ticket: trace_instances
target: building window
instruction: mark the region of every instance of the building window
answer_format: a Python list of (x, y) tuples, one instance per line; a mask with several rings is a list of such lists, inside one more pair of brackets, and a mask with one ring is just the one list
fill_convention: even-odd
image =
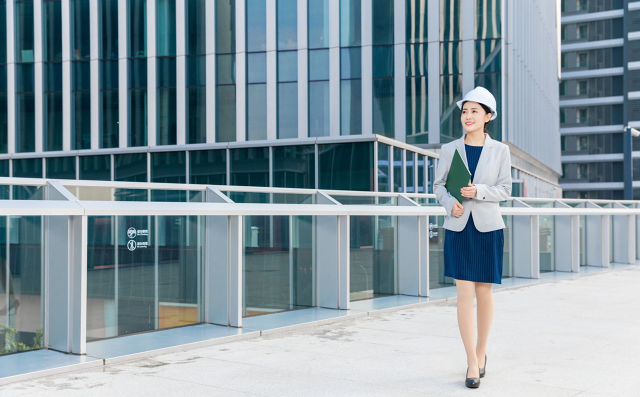
[(206, 34), (205, 5), (205, 0), (187, 0), (186, 5), (187, 25), (186, 29), (187, 33), (186, 42), (186, 86), (187, 140), (188, 143), (202, 143), (206, 142), (206, 60), (205, 56), (206, 52)]
[(462, 98), (461, 40), (460, 0), (441, 0), (440, 5), (440, 98), (440, 142), (445, 143), (462, 136), (462, 127), (457, 112), (456, 101)]
[(99, 112), (100, 116), (99, 143), (100, 148), (108, 148), (119, 147), (119, 91), (118, 32), (118, 0), (99, 0), (98, 6), (99, 18), (99, 89)]
[(576, 0), (576, 10), (579, 11), (585, 11), (587, 8), (587, 0)]
[(277, 66), (277, 134), (277, 138), (298, 138), (298, 99), (297, 68), (298, 62), (297, 41), (297, 0), (277, 0), (277, 35), (278, 39)]
[(340, 135), (346, 135), (362, 134), (362, 104), (361, 63), (361, 2), (357, 0), (341, 0), (340, 5), (340, 61), (341, 65), (340, 78)]
[(309, 136), (314, 137), (330, 135), (329, 83), (329, 0), (308, 0), (308, 45), (309, 49), (308, 60), (308, 119)]
[(582, 81), (578, 81), (576, 87), (576, 94), (579, 96), (583, 95), (587, 95), (587, 81), (585, 80), (580, 80)]
[(175, 145), (177, 138), (177, 115), (176, 92), (176, 33), (175, 28), (176, 14), (176, 0), (156, 0), (156, 80), (156, 118), (157, 124), (156, 139), (157, 145)]
[(566, 81), (561, 81), (559, 85), (559, 95), (561, 96), (565, 96), (566, 94), (566, 85), (567, 85)]
[(34, 69), (34, 18), (32, 1), (16, 1), (14, 5), (15, 43), (15, 100), (15, 152), (35, 152), (35, 114)]
[(406, 4), (407, 26), (406, 65), (406, 141), (411, 144), (422, 143), (428, 143), (428, 102), (427, 53), (427, 0), (407, 0)]
[(373, 31), (372, 37), (373, 41), (372, 58), (373, 85), (372, 89), (373, 97), (373, 109), (372, 113), (373, 121), (373, 133), (393, 137), (394, 133), (394, 33), (393, 23), (394, 15), (393, 0), (373, 0)]
[(563, 109), (565, 108), (561, 109), (560, 110), (560, 123), (562, 124), (567, 122), (567, 109)]
[(267, 109), (266, 82), (266, 0), (246, 0), (246, 30), (247, 36), (246, 40), (247, 52), (246, 60), (247, 80), (247, 86), (246, 119), (247, 123), (246, 140), (263, 140), (267, 138), (266, 126), (267, 122), (267, 118), (266, 113)]
[(587, 53), (579, 53), (577, 56), (577, 67), (587, 67), (588, 55)]
[(576, 35), (576, 37), (578, 40), (587, 39), (588, 31), (588, 25), (586, 24), (581, 24), (577, 26)]
[(587, 116), (588, 112), (587, 109), (577, 109), (576, 114), (576, 122), (579, 124), (586, 123), (587, 121)]
[(44, 151), (62, 150), (62, 123), (63, 119), (62, 104), (62, 32), (61, 9), (61, 1), (43, 1), (43, 83), (44, 87), (43, 98), (43, 147)]
[(71, 98), (72, 102), (71, 109), (71, 150), (90, 148), (91, 125), (90, 86), (90, 55), (89, 2), (85, 0), (74, 0), (70, 2), (71, 10), (71, 57), (72, 61), (71, 74)]
[(146, 47), (147, 43), (146, 36), (147, 29), (146, 0), (129, 0), (127, 5), (128, 41), (128, 129), (128, 146), (147, 146), (147, 59)]
[(236, 140), (236, 92), (235, 75), (236, 71), (235, 62), (235, 0), (216, 0), (216, 37), (215, 35), (216, 44), (216, 142), (228, 142)]

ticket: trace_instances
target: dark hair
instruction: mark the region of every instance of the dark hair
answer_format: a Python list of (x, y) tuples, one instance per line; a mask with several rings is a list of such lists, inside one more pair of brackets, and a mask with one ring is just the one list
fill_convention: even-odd
[[(485, 112), (485, 113), (492, 114), (492, 112), (490, 108), (484, 104), (478, 102)], [(484, 132), (488, 134), (489, 134), (489, 131), (487, 130), (487, 126), (491, 121), (491, 120), (487, 122), (486, 122), (484, 126)], [(469, 101), (464, 101), (462, 104), (461, 110), (463, 108), (465, 103)]]

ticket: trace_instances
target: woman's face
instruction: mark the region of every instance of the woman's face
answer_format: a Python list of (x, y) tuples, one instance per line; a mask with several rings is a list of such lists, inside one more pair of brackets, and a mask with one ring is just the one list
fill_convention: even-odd
[(487, 113), (482, 107), (479, 103), (475, 102), (468, 101), (463, 104), (461, 118), (461, 122), (464, 129), (467, 133), (471, 133), (475, 132), (479, 130), (484, 130), (485, 123), (489, 122), (491, 118), (491, 113)]

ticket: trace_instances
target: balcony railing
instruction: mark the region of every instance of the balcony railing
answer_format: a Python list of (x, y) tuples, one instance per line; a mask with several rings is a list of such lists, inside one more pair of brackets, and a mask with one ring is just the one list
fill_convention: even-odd
[[(352, 301), (386, 295), (429, 296), (431, 290), (454, 284), (443, 272), (444, 211), (432, 194), (413, 194), (168, 184), (0, 178), (0, 203), (4, 216), (0, 218), (1, 293), (0, 298), (0, 345), (5, 353), (44, 347), (84, 355), (87, 341), (199, 323), (241, 327), (245, 317), (309, 307), (349, 309)], [(566, 199), (514, 198), (500, 203), (506, 226), (503, 277), (539, 278), (542, 271), (579, 272), (581, 266), (607, 267), (611, 262), (635, 263), (638, 256), (640, 202)]]

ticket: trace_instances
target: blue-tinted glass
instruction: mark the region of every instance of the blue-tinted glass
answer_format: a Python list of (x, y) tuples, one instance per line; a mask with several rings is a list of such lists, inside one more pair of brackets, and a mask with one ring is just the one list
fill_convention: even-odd
[(329, 136), (329, 81), (316, 81), (314, 82), (309, 82), (309, 136), (313, 137), (324, 136)]
[(238, 148), (230, 150), (230, 161), (231, 185), (246, 186), (269, 186), (269, 149), (266, 147), (259, 147), (257, 148)]
[(187, 129), (188, 143), (204, 143), (206, 140), (206, 88), (203, 86), (191, 86), (187, 88)]
[(406, 150), (405, 153), (406, 158), (405, 162), (406, 166), (406, 193), (416, 193), (415, 180), (415, 168), (414, 159), (415, 153), (408, 150)]
[(286, 51), (282, 52), (278, 52), (278, 82), (291, 81), (297, 81), (298, 54), (297, 51)]
[(191, 151), (189, 154), (189, 183), (196, 184), (226, 185), (226, 150), (222, 150), (213, 150)]
[(233, 85), (228, 85), (224, 86), (216, 86), (216, 142), (228, 142), (236, 140), (236, 87)]
[(461, 36), (460, 0), (440, 0), (440, 41), (446, 41), (459, 40)]
[(216, 74), (217, 84), (235, 84), (235, 55), (216, 55)]
[(246, 0), (246, 10), (247, 44), (247, 51), (266, 51), (266, 0)]
[(15, 138), (15, 148), (16, 152), (31, 152), (35, 150), (35, 126), (34, 122), (35, 118), (35, 99), (33, 93), (16, 94), (16, 102), (15, 117), (16, 121)]
[(329, 48), (329, 0), (308, 0), (308, 48)]
[(394, 184), (394, 192), (403, 192), (404, 185), (403, 181), (402, 164), (403, 149), (393, 147), (393, 162)]
[(114, 156), (114, 177), (116, 181), (126, 181), (147, 182), (147, 153), (131, 153), (129, 154), (120, 154)]
[(319, 157), (318, 162), (319, 184), (319, 189), (373, 191), (374, 164), (373, 153), (373, 142), (360, 142), (358, 143), (343, 143), (318, 145), (318, 149)]
[(206, 85), (206, 60), (205, 56), (186, 56), (187, 77), (186, 75), (187, 82), (187, 86), (200, 85)]
[(406, 75), (409, 76), (426, 75), (428, 67), (427, 66), (427, 44), (417, 44), (413, 45), (406, 45)]
[(118, 0), (99, 0), (99, 17), (100, 21), (99, 42), (99, 50), (100, 58), (117, 59), (118, 57)]
[(428, 143), (428, 83), (426, 77), (406, 78), (406, 126), (407, 142), (412, 144), (421, 143)]
[(24, 64), (16, 64), (15, 68), (16, 80), (16, 84), (15, 86), (16, 92), (30, 92), (34, 91), (34, 64), (30, 63), (26, 63)]
[(187, 21), (186, 34), (186, 50), (188, 55), (203, 55), (206, 51), (206, 37), (205, 4), (206, 0), (187, 0), (186, 5)]
[(100, 148), (108, 148), (117, 147), (119, 143), (119, 91), (111, 90), (100, 92), (100, 132), (101, 136), (100, 143)]
[(418, 193), (426, 193), (426, 169), (427, 163), (426, 156), (420, 155), (417, 156), (418, 160)]
[(501, 83), (501, 73), (484, 73), (482, 74), (476, 74), (475, 81), (476, 86), (481, 86), (486, 88), (493, 94), (496, 99), (498, 117), (485, 126), (493, 139), (502, 140), (502, 118), (500, 117), (502, 110), (501, 106), (502, 102), (502, 98), (501, 94), (502, 90)]
[(6, 95), (7, 87), (7, 69), (6, 65), (2, 64), (0, 64), (0, 93), (5, 93)]
[[(7, 145), (7, 125), (8, 121), (7, 102), (7, 93), (0, 89), (0, 153), (6, 153), (8, 148)], [(0, 70), (0, 80), (4, 75), (6, 80), (6, 74), (3, 74)]]
[(262, 83), (266, 82), (266, 53), (262, 52), (263, 53), (253, 53), (247, 54), (247, 72), (248, 70), (247, 79), (247, 83)]
[(128, 27), (127, 31), (128, 33), (128, 53), (129, 57), (146, 57), (146, 35), (147, 31), (146, 16), (146, 0), (128, 0), (128, 13), (127, 17)]
[(156, 40), (157, 56), (176, 56), (176, 33), (175, 29), (176, 21), (176, 14), (175, 16), (176, 7), (175, 0), (156, 0)]
[(186, 183), (186, 156), (185, 152), (179, 151), (172, 151), (168, 152), (151, 153), (151, 181), (154, 182), (177, 183)]
[(406, 0), (406, 39), (408, 43), (427, 42), (427, 6), (428, 0)]
[(293, 82), (294, 83), (278, 83), (278, 138), (297, 138), (298, 134), (297, 123), (298, 111), (297, 107), (298, 103), (298, 90), (297, 83)]
[(372, 32), (372, 40), (374, 45), (393, 44), (394, 36), (393, 20), (394, 20), (394, 0), (373, 0), (372, 9), (373, 14), (372, 19), (373, 23)]
[(99, 61), (99, 70), (100, 88), (101, 90), (110, 89), (117, 90), (119, 87), (119, 66), (118, 61)]
[(62, 63), (44, 63), (43, 66), (43, 75), (44, 91), (62, 91)]
[(249, 84), (247, 87), (247, 140), (262, 140), (266, 139), (266, 84)]
[(476, 39), (497, 38), (501, 37), (501, 22), (500, 1), (486, 0), (476, 0)]
[(390, 166), (389, 162), (390, 156), (390, 146), (382, 143), (378, 142), (378, 150), (377, 169), (378, 187), (378, 191), (383, 192), (389, 192), (390, 190), (389, 181), (390, 183)]
[(372, 57), (373, 55), (373, 78), (386, 77), (392, 77), (394, 73), (394, 51), (393, 46), (374, 46), (372, 50), (373, 52)]
[(176, 58), (172, 57), (158, 57), (156, 65), (157, 66), (156, 70), (157, 86), (160, 87), (169, 87), (176, 86)]
[(9, 177), (9, 161), (11, 160), (0, 160), (0, 176), (5, 177)]
[(278, 44), (277, 48), (280, 50), (289, 49), (297, 49), (297, 0), (277, 0), (277, 32)]
[(393, 97), (394, 91), (393, 79), (375, 79), (373, 82), (373, 133), (393, 137), (394, 133), (394, 101)]
[(43, 120), (43, 137), (44, 141), (43, 145), (45, 150), (49, 151), (58, 150), (62, 150), (63, 113), (62, 98), (62, 91), (56, 91), (43, 94), (44, 115)]
[(157, 93), (157, 145), (176, 145), (176, 130), (177, 126), (176, 113), (176, 90), (175, 86), (170, 88), (158, 88)]
[(309, 50), (309, 81), (318, 80), (329, 80), (329, 50)]
[(90, 35), (89, 24), (90, 20), (89, 13), (89, 0), (70, 0), (71, 14), (71, 47), (72, 59), (77, 60), (88, 60), (90, 57)]
[(38, 178), (43, 178), (42, 159), (38, 158), (30, 158), (28, 159), (13, 159), (13, 177)]
[(97, 156), (79, 156), (79, 180), (111, 180), (111, 161), (109, 155), (99, 155)]
[(440, 48), (440, 74), (454, 74), (461, 73), (461, 51), (460, 42), (450, 42), (448, 43), (441, 43)]
[(340, 46), (359, 46), (361, 43), (361, 0), (340, 0)]
[(216, 32), (215, 36), (216, 42), (216, 53), (231, 53), (235, 52), (235, 0), (216, 0), (216, 10), (215, 14), (216, 18)]
[(34, 62), (34, 26), (33, 3), (32, 1), (26, 1), (24, 2), (15, 2), (14, 6), (15, 18), (14, 16), (15, 35), (14, 39), (15, 51), (15, 61), (19, 63), (24, 62)]
[[(0, 29), (0, 64), (6, 63), (6, 29)], [(6, 21), (6, 8), (5, 1), (3, 0), (0, 3), (0, 21)]]
[(137, 88), (146, 88), (147, 84), (147, 62), (146, 58), (144, 59), (129, 59), (127, 63), (128, 65), (128, 78), (129, 82), (128, 86), (130, 89)]
[(462, 80), (461, 75), (447, 75), (440, 78), (441, 96), (441, 102), (440, 139), (441, 143), (446, 143), (457, 138), (462, 136), (462, 128), (456, 103), (456, 101), (461, 99), (462, 95)]
[(315, 148), (312, 144), (302, 146), (273, 146), (273, 187), (299, 188), (307, 188), (311, 189), (315, 188)]
[(71, 136), (72, 150), (85, 149), (90, 148), (91, 122), (90, 91), (77, 91), (72, 93), (72, 120)]
[[(61, 9), (61, 2), (56, 1), (54, 2), (45, 2), (42, 4), (43, 18), (43, 61), (48, 62), (62, 62), (62, 32)], [(2, 37), (1, 32), (0, 37)]]
[(80, 61), (72, 61), (72, 71), (71, 86), (72, 90), (90, 90), (90, 62)]
[(46, 159), (46, 178), (63, 179), (76, 179), (76, 157), (53, 157)]
[(147, 146), (147, 90), (130, 90), (128, 94), (129, 98), (128, 110), (129, 120), (128, 129), (129, 133), (128, 140), (128, 146)]
[(347, 135), (362, 134), (362, 125), (362, 91), (361, 80), (357, 79), (358, 80), (342, 80), (340, 93), (341, 97), (340, 119), (341, 123), (340, 135)]
[(501, 72), (501, 58), (500, 54), (501, 50), (501, 40), (476, 40), (475, 44), (476, 48), (475, 55), (476, 61), (475, 65), (477, 73), (497, 72)]
[(356, 47), (354, 48), (342, 48), (340, 51), (341, 73), (341, 78), (346, 79), (361, 78), (361, 47)]

